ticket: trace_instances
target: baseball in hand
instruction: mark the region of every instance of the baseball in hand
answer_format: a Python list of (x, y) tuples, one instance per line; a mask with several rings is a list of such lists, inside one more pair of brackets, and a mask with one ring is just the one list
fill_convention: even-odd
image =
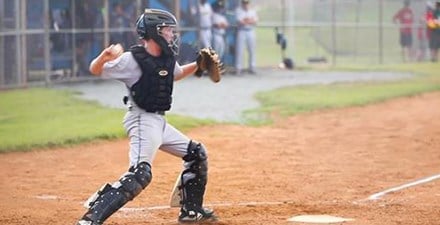
[(124, 50), (121, 44), (117, 43), (119, 44), (112, 45), (114, 46), (111, 49), (111, 51), (112, 55), (116, 56), (120, 56), (124, 51)]

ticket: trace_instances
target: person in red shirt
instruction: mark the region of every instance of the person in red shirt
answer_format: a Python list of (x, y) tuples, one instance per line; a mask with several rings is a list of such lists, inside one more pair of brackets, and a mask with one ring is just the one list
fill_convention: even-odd
[(428, 53), (428, 49), (430, 49), (429, 45), (431, 33), (431, 29), (428, 24), (433, 18), (433, 13), (434, 7), (432, 2), (428, 1), (426, 4), (426, 10), (424, 14), (422, 16), (419, 22), (419, 24), (417, 30), (417, 36), (419, 43), (419, 48), (417, 52), (416, 57), (417, 61), (424, 61), (427, 57)]
[(404, 62), (405, 62), (411, 59), (412, 37), (412, 28), (414, 20), (414, 15), (412, 10), (410, 7), (410, 2), (409, 0), (405, 0), (404, 3), (404, 7), (399, 10), (393, 17), (393, 22), (401, 24), (400, 29), (400, 44), (402, 48), (402, 58)]

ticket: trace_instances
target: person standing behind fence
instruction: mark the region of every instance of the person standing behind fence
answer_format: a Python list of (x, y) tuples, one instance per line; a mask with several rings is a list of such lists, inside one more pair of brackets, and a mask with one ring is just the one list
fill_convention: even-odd
[(411, 60), (412, 56), (411, 52), (412, 44), (412, 27), (414, 20), (414, 15), (412, 10), (410, 7), (410, 2), (409, 0), (405, 0), (403, 8), (400, 9), (393, 17), (393, 22), (398, 23), (400, 23), (401, 27), (400, 28), (400, 44), (402, 48), (402, 58), (404, 62)]
[(225, 52), (225, 45), (226, 47), (225, 38), (226, 30), (229, 25), (229, 24), (225, 15), (224, 16), (225, 10), (225, 4), (224, 0), (218, 0), (214, 3), (213, 10), (214, 12), (212, 17), (213, 27), (212, 31), (213, 35), (213, 47), (218, 54), (221, 59), (222, 59)]
[(438, 51), (440, 47), (440, 1), (435, 2), (435, 8), (432, 14), (432, 18), (428, 20), (428, 26), (430, 30), (431, 34), (430, 41), (429, 45), (431, 50), (431, 61), (433, 62), (437, 62), (438, 60)]
[(122, 4), (118, 2), (112, 5), (112, 10), (110, 19), (111, 27), (111, 28), (116, 29), (118, 30), (113, 32), (112, 32), (110, 36), (110, 42), (115, 43), (120, 43), (125, 47), (129, 47), (126, 45), (129, 45), (128, 34), (130, 32), (124, 32), (124, 29), (130, 27), (130, 20), (131, 20), (130, 16), (126, 13), (124, 8)]
[(199, 32), (199, 40), (200, 48), (211, 47), (212, 47), (212, 19), (213, 11), (211, 6), (207, 0), (200, 0), (200, 1), (197, 5), (198, 9), (192, 8), (192, 13), (193, 15), (197, 15), (199, 19), (199, 28), (198, 26)]
[(241, 74), (242, 70), (243, 58), (243, 52), (246, 45), (248, 53), (248, 59), (249, 73), (255, 74), (256, 61), (255, 57), (256, 45), (256, 37), (254, 29), (258, 21), (258, 17), (256, 11), (249, 7), (249, 0), (241, 0), (241, 6), (236, 9), (237, 28), (238, 30), (237, 34), (236, 51), (236, 74)]
[(432, 19), (432, 15), (434, 7), (432, 3), (433, 2), (428, 1), (426, 4), (426, 9), (419, 21), (419, 23), (417, 29), (417, 37), (419, 44), (416, 56), (416, 60), (419, 61), (424, 61), (427, 55), (427, 50), (431, 48), (429, 48), (430, 34), (431, 36), (429, 26), (427, 26), (428, 20)]

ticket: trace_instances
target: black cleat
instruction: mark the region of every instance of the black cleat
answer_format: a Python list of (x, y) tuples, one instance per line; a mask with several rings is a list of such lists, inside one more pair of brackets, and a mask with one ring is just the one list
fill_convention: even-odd
[(209, 222), (216, 222), (218, 219), (214, 213), (214, 211), (210, 209), (206, 208), (201, 208), (201, 210), (200, 211), (190, 210), (188, 211), (182, 208), (179, 215), (178, 220), (179, 224), (193, 224)]
[(86, 218), (83, 218), (79, 220), (76, 225), (102, 225), (101, 223), (95, 222), (90, 220)]

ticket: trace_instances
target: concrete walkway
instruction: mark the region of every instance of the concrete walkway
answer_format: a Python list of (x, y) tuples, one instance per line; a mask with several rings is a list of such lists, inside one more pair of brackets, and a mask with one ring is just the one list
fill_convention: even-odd
[[(242, 122), (241, 115), (243, 111), (259, 107), (259, 102), (254, 99), (254, 94), (258, 92), (270, 90), (286, 86), (314, 84), (326, 84), (338, 82), (373, 81), (374, 80), (381, 81), (403, 79), (411, 77), (412, 74), (387, 72), (318, 72), (290, 71), (274, 69), (260, 69), (257, 75), (240, 75), (242, 76), (225, 75), (219, 83), (213, 83), (207, 77), (197, 78), (193, 76), (175, 83), (171, 113), (205, 119), (214, 119), (218, 121), (237, 122)], [(84, 99), (95, 100), (106, 106), (118, 108), (125, 108), (122, 102), (122, 98), (126, 93), (126, 88), (121, 82), (109, 80), (77, 84), (63, 85), (56, 86), (81, 92)]]

